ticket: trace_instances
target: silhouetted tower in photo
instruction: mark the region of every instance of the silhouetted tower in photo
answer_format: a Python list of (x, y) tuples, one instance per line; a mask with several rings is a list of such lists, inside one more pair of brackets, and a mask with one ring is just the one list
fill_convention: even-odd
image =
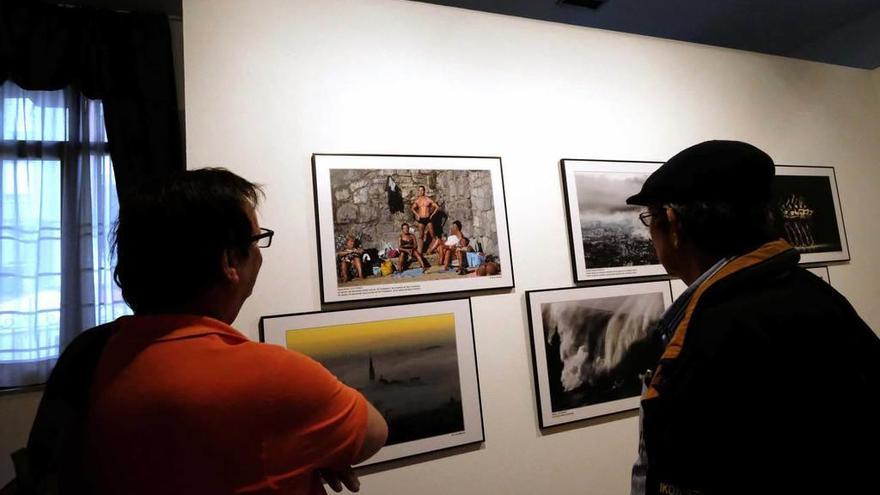
[(375, 370), (372, 358), (372, 356), (370, 353), (369, 358), (369, 380), (370, 382), (374, 382), (376, 378)]

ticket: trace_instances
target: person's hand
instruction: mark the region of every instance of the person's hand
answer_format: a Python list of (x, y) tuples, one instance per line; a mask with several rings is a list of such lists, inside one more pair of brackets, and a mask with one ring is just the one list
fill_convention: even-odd
[(358, 477), (350, 467), (343, 468), (325, 468), (318, 471), (322, 478), (330, 487), (335, 492), (341, 492), (344, 487), (352, 492), (358, 492), (360, 485)]

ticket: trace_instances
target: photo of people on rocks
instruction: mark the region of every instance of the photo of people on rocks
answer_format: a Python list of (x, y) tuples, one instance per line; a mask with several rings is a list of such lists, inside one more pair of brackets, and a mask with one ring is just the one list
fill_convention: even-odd
[(499, 275), (501, 270), (491, 172), (486, 170), (332, 169), (330, 175), (338, 287), (419, 282)]

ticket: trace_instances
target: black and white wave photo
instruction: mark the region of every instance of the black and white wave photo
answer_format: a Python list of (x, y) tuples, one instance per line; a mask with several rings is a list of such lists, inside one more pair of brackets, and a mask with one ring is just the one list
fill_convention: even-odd
[(641, 391), (639, 374), (652, 367), (659, 357), (658, 349), (650, 337), (650, 331), (662, 315), (665, 306), (662, 292), (546, 303), (541, 305), (541, 310), (552, 411), (556, 412), (640, 395)]

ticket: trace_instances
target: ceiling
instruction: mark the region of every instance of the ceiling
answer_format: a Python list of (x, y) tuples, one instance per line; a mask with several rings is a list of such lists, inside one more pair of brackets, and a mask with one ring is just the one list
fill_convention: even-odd
[[(764, 53), (866, 69), (874, 69), (880, 66), (880, 0), (607, 0), (596, 9), (568, 4), (557, 0), (413, 0), (429, 3), (542, 20)], [(599, 3), (603, 0), (579, 0), (584, 3)]]
[[(656, 37), (790, 57), (865, 69), (880, 68), (880, 0), (571, 0), (571, 3), (601, 3), (597, 9), (568, 4), (562, 0), (412, 0), (435, 4)], [(90, 5), (94, 7), (136, 11), (156, 11), (180, 18), (182, 0), (61, 0), (62, 3)]]
[(182, 13), (182, 0), (42, 0), (48, 3), (53, 3), (73, 5), (83, 5), (95, 8), (121, 11), (142, 12), (154, 12), (163, 13), (171, 17), (179, 18)]

